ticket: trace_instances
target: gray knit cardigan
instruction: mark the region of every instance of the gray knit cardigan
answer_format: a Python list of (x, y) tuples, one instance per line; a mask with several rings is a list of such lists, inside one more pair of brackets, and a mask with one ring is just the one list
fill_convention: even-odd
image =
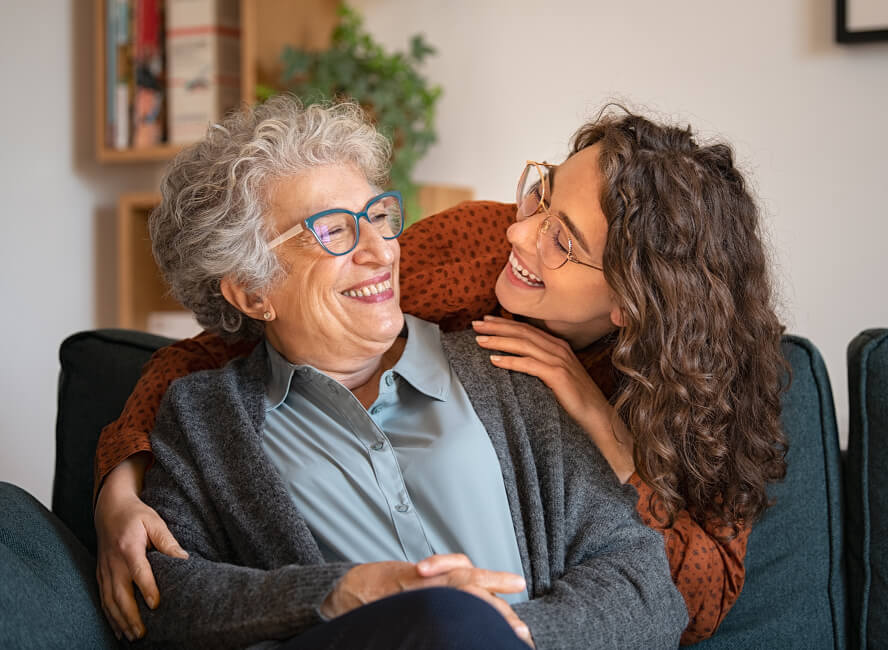
[[(155, 465), (147, 472), (143, 500), (159, 512), (190, 557), (183, 561), (155, 552), (148, 553), (162, 597), (159, 609), (152, 611), (139, 601), (148, 632), (145, 646), (242, 647), (265, 641), (286, 639), (322, 622), (317, 608), (352, 563), (325, 563), (313, 536), (263, 449), (265, 346), (259, 345), (249, 357), (237, 360), (222, 369), (193, 374), (173, 382), (163, 401), (152, 437)], [(538, 379), (494, 367), (469, 332), (442, 335), (444, 349), (488, 433), (500, 463), (530, 599), (513, 608), (529, 627), (537, 648), (675, 648), (687, 621), (686, 606), (671, 580), (661, 535), (641, 524), (634, 507), (636, 495), (631, 487), (621, 486), (599, 452)]]

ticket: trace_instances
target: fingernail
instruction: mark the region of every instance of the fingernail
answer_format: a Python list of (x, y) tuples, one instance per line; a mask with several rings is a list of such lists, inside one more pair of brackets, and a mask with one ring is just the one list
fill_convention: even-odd
[(521, 625), (514, 629), (518, 635), (525, 638), (529, 637), (529, 628), (525, 625)]
[(130, 642), (134, 641), (134, 638), (132, 632), (129, 630), (127, 630), (125, 634), (127, 638)]
[(146, 602), (151, 609), (154, 609), (156, 606), (155, 599), (151, 596), (150, 596), (146, 598)]
[(490, 315), (485, 315), (484, 317), (484, 321), (488, 321), (493, 320), (494, 317)]
[(489, 357), (492, 362), (497, 362), (501, 361), (502, 357), (498, 355), (490, 355), (490, 357)]
[(120, 641), (122, 637), (122, 635), (120, 632), (116, 631), (114, 633), (118, 641)]
[(476, 336), (476, 341), (480, 343), (486, 342), (490, 339), (489, 338), (488, 336)]
[(473, 320), (472, 323), (473, 326), (479, 326), (484, 325), (484, 321)]

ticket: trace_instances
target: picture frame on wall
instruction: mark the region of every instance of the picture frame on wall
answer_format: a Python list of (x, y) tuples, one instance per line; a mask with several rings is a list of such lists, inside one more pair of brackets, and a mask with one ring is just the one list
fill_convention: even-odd
[(836, 0), (836, 40), (841, 43), (855, 43), (881, 41), (888, 41), (888, 0)]

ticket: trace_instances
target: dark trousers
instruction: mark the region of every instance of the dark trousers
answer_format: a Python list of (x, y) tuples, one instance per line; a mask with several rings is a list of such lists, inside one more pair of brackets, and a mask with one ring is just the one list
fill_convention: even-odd
[(328, 650), (338, 649), (385, 650), (405, 649), (428, 650), (528, 650), (528, 646), (518, 637), (497, 610), (479, 598), (455, 589), (439, 587), (406, 592), (371, 603), (330, 621), (317, 626), (303, 634), (290, 640), (284, 647), (288, 650)]

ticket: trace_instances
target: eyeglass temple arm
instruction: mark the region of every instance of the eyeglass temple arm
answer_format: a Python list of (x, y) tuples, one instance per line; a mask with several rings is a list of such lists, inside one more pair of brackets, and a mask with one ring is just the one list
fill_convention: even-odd
[(272, 249), (280, 245), (289, 239), (295, 236), (305, 229), (305, 228), (301, 222), (296, 224), (277, 237), (270, 241), (267, 248)]

